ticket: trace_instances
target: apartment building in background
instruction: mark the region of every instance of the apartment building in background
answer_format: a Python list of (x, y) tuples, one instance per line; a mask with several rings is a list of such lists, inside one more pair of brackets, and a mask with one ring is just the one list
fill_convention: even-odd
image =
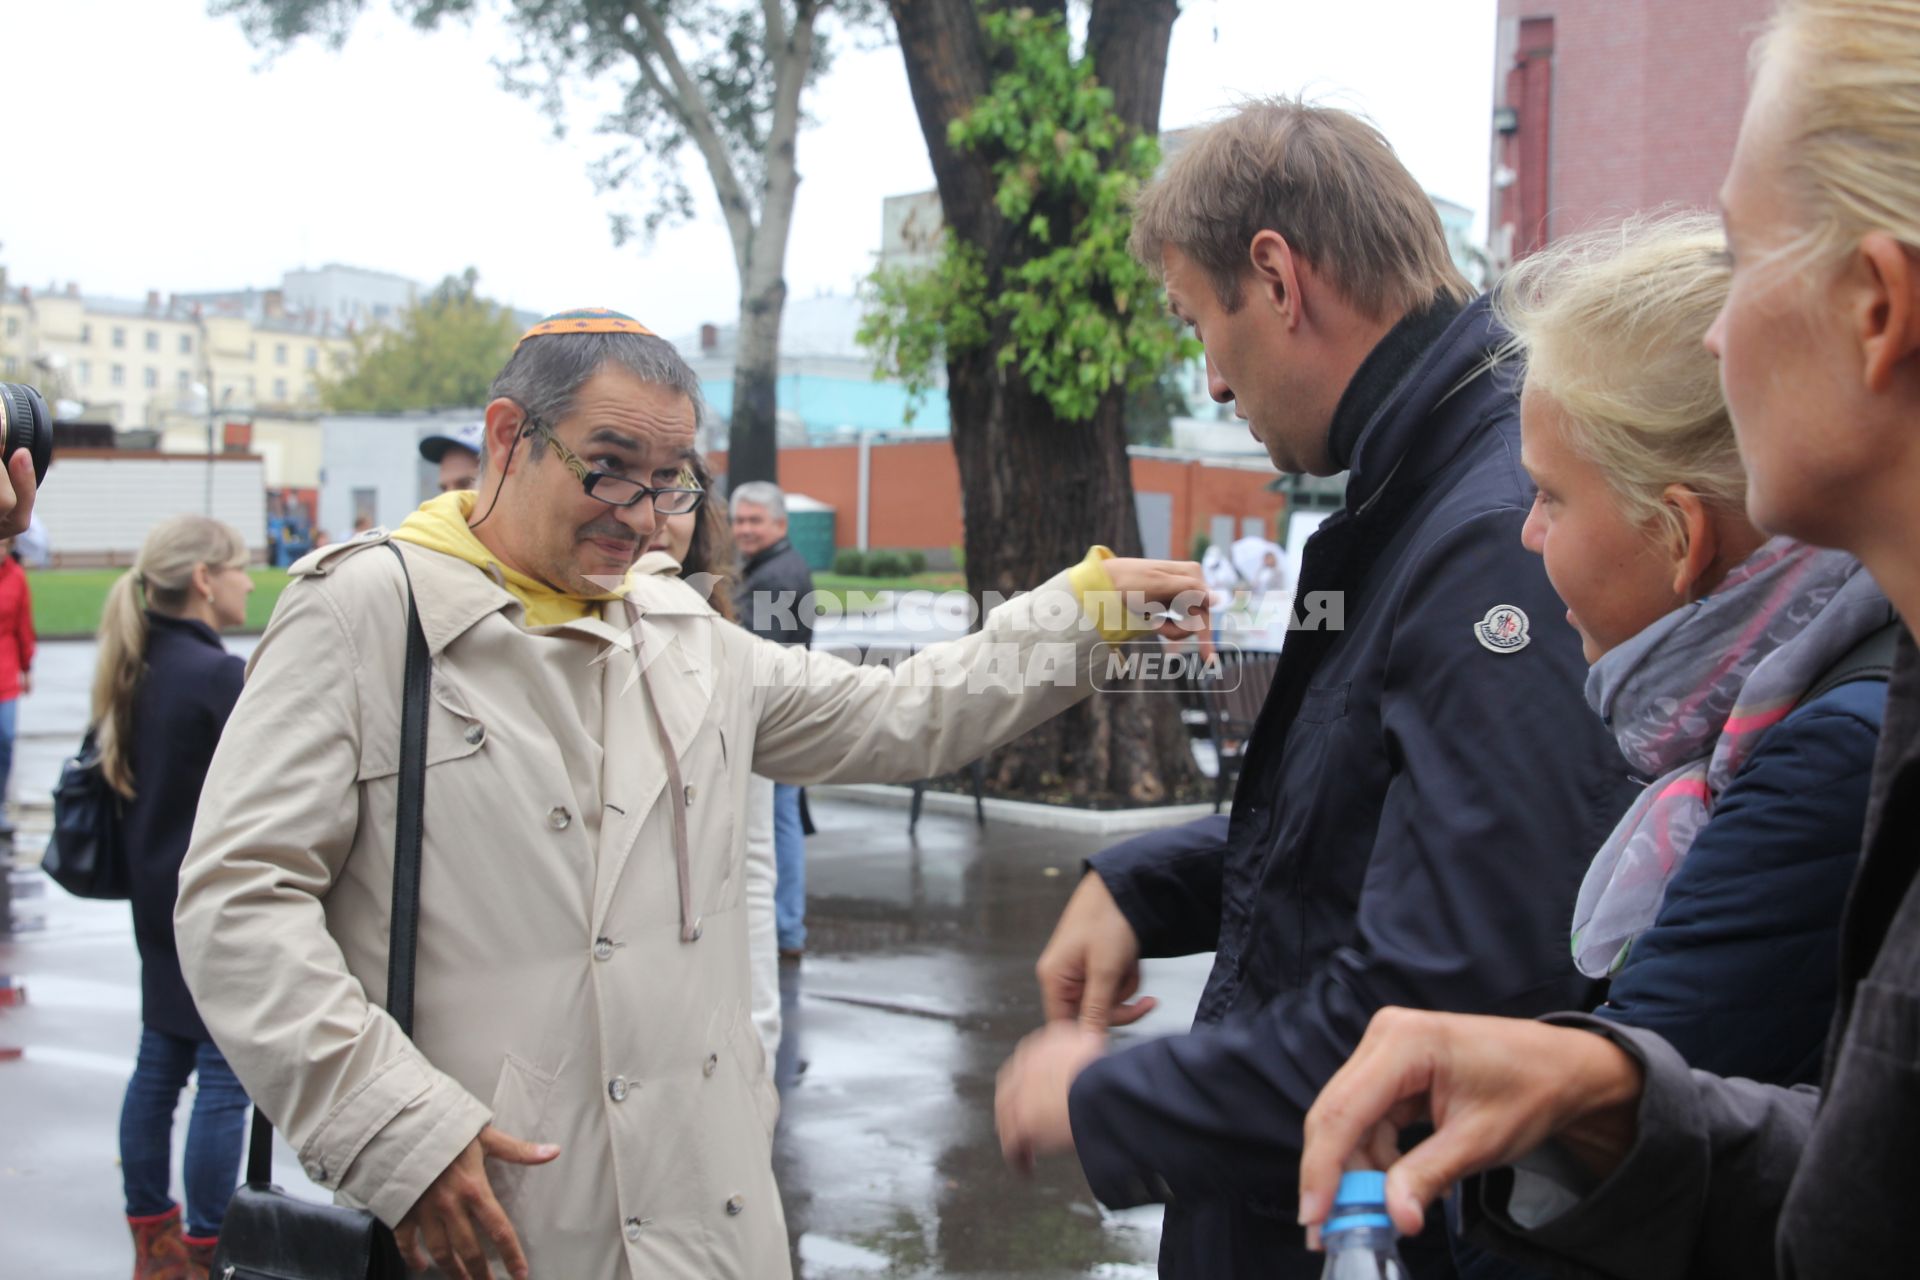
[(287, 272), (280, 286), (163, 295), (154, 290), (141, 300), (84, 293), (75, 282), (38, 289), (24, 285), (0, 290), (0, 377), (32, 382), (63, 404), (61, 418), (110, 426), (123, 443), (173, 453), (255, 453), (264, 459), (268, 486), (277, 490), (312, 490), (320, 483), (321, 447), (317, 426), (320, 378), (337, 374), (350, 354), (354, 329), (395, 323), (418, 295), (418, 286), (403, 277), (333, 264), (320, 269)]

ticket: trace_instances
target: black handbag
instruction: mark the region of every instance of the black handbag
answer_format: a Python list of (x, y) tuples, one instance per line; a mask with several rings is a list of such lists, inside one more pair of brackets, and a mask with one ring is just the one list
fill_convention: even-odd
[(63, 764), (53, 795), (53, 830), (42, 860), (42, 869), (66, 891), (82, 898), (124, 900), (130, 897), (129, 870), (121, 836), (122, 798), (105, 780), (93, 729), (88, 729), (77, 755), (68, 758)]
[[(409, 1272), (391, 1229), (366, 1210), (299, 1200), (271, 1183), (272, 1125), (255, 1105), (245, 1182), (228, 1204), (210, 1274), (211, 1280), (403, 1280)], [(397, 781), (395, 853), (386, 1011), (411, 1036), (417, 934), (430, 667), (430, 656), (402, 554), (388, 543), (400, 561), (408, 592), (408, 632), (404, 679), (400, 766)]]

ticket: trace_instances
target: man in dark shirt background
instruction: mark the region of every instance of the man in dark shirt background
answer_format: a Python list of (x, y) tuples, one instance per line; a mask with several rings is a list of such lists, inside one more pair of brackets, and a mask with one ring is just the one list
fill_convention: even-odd
[[(734, 489), (730, 498), (732, 532), (743, 559), (741, 580), (736, 591), (736, 611), (742, 623), (756, 635), (779, 643), (807, 647), (812, 639), (811, 611), (801, 606), (814, 591), (810, 567), (789, 540), (785, 496), (778, 486), (769, 482), (748, 482)], [(774, 823), (777, 884), (775, 894), (777, 944), (782, 961), (797, 961), (804, 951), (806, 933), (804, 840), (799, 787), (776, 783), (774, 789)]]

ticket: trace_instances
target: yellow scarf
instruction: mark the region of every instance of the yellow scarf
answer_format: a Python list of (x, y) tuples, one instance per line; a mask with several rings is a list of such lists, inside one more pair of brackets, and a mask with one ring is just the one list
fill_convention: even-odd
[(477, 495), (472, 491), (453, 491), (427, 501), (405, 519), (391, 536), (468, 562), (503, 581), (504, 587), (523, 604), (526, 626), (532, 628), (552, 626), (600, 615), (601, 602), (619, 598), (618, 593), (607, 593), (589, 597), (561, 592), (504, 564), (476, 537), (468, 523)]

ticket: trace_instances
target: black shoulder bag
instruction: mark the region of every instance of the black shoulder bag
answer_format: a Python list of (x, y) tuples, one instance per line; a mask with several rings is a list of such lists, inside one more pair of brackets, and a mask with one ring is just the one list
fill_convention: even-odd
[[(409, 1273), (392, 1231), (369, 1211), (299, 1200), (271, 1183), (272, 1127), (257, 1105), (254, 1110), (245, 1185), (236, 1191), (228, 1207), (210, 1273), (211, 1280), (403, 1280)], [(430, 657), (403, 556), (389, 543), (401, 565), (408, 592), (408, 631), (404, 686), (386, 1011), (411, 1036), (423, 823), (424, 782), (430, 681)]]
[(83, 898), (122, 900), (130, 898), (130, 872), (121, 836), (122, 798), (106, 781), (96, 743), (96, 730), (87, 730), (78, 753), (64, 761), (53, 796), (53, 829), (42, 860), (42, 869), (67, 892)]

